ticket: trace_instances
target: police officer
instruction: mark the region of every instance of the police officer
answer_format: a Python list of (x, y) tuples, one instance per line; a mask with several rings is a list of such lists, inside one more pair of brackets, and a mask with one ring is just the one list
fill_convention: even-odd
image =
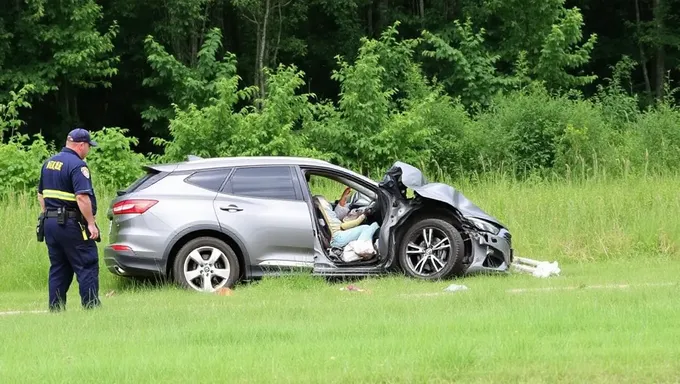
[(42, 167), (38, 188), (38, 197), (44, 216), (43, 232), (50, 259), (49, 282), (49, 309), (56, 312), (65, 309), (66, 295), (73, 279), (74, 271), (78, 281), (82, 306), (87, 309), (100, 306), (99, 293), (99, 274), (98, 251), (95, 241), (99, 241), (99, 230), (94, 219), (98, 209), (89, 169), (84, 161), (91, 147), (96, 147), (97, 143), (91, 139), (90, 134), (87, 130), (79, 128), (71, 131), (68, 135), (66, 143), (62, 151), (47, 160)]

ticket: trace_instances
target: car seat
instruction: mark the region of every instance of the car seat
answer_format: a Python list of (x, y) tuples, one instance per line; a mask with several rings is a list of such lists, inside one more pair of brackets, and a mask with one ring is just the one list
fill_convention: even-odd
[(321, 208), (321, 199), (326, 199), (322, 196), (317, 195), (313, 197), (313, 203), (315, 210), (315, 214), (316, 218), (315, 223), (319, 233), (320, 237), (321, 245), (327, 250), (330, 248), (331, 234), (329, 226), (323, 213), (323, 208)]

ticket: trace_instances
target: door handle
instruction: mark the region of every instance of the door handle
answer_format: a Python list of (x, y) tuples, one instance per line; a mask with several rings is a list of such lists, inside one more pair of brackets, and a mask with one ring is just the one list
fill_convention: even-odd
[(243, 209), (238, 207), (237, 206), (232, 204), (226, 207), (220, 207), (221, 210), (231, 212), (238, 212), (243, 211)]

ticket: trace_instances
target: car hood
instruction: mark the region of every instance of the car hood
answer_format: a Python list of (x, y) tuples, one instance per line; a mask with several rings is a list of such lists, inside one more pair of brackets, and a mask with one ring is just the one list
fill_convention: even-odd
[(504, 228), (507, 228), (498, 219), (488, 214), (464, 196), (460, 191), (449, 185), (441, 183), (428, 183), (423, 174), (419, 169), (406, 163), (398, 161), (394, 163), (392, 167), (384, 177), (390, 178), (396, 168), (401, 170), (401, 183), (406, 187), (411, 189), (418, 194), (423, 197), (445, 203), (457, 209), (465, 218), (478, 218), (492, 223)]

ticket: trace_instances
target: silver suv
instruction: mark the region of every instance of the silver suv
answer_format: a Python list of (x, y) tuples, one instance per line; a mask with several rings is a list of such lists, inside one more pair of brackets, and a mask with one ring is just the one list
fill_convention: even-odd
[[(401, 271), (412, 277), (427, 279), (442, 279), (480, 271), (507, 271), (513, 258), (510, 233), (500, 221), (484, 212), (450, 185), (427, 182), (419, 169), (397, 161), (378, 182), (347, 169), (320, 160), (290, 157), (255, 157), (203, 159), (191, 157), (185, 162), (144, 167), (147, 173), (124, 190), (120, 191), (108, 210), (110, 243), (105, 248), (105, 263), (110, 272), (125, 277), (159, 275), (173, 280), (182, 286), (208, 292), (233, 285), (240, 280), (256, 279), (266, 274), (305, 269), (316, 275), (362, 276)], [(362, 209), (367, 216), (366, 224), (376, 223), (380, 226), (371, 239), (373, 251), (368, 257), (346, 259), (347, 250), (331, 246), (331, 233), (320, 204), (321, 196), (311, 194), (311, 177), (329, 179), (351, 188), (353, 192), (347, 203), (350, 209)]]

